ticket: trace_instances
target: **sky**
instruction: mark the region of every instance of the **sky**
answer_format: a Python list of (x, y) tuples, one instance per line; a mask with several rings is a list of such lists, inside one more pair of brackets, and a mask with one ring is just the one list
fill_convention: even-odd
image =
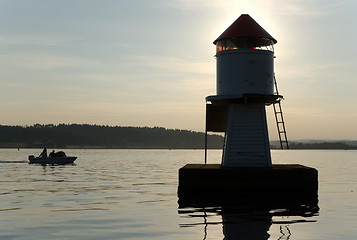
[[(184, 129), (196, 131), (205, 131), (205, 97), (216, 94), (216, 65), (214, 40), (242, 14), (248, 14), (278, 41), (275, 46), (275, 72), (280, 92), (285, 98), (282, 104), (288, 139), (357, 139), (357, 49), (354, 45), (357, 38), (357, 0), (272, 0), (268, 1), (248, 0), (101, 0), (0, 0), (0, 125), (20, 125), (72, 123), (118, 126), (158, 126), (173, 129)], [(267, 110), (270, 139), (277, 139), (273, 109), (270, 105)]]

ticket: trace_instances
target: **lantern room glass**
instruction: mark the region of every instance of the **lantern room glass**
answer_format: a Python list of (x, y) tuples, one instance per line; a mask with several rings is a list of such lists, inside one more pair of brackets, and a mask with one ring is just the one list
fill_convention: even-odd
[(273, 48), (274, 43), (273, 40), (264, 38), (235, 38), (231, 39), (223, 39), (216, 42), (216, 52), (233, 50), (238, 49), (253, 49), (269, 51), (274, 52), (274, 46)]

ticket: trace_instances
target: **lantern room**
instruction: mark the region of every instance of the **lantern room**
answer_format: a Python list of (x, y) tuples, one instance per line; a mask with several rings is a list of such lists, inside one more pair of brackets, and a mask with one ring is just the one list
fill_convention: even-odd
[(259, 38), (234, 38), (230, 39), (226, 39), (220, 40), (215, 42), (216, 46), (216, 53), (223, 51), (239, 49), (246, 49), (265, 50), (273, 52), (274, 52), (273, 44), (274, 44), (273, 40), (269, 39)]
[(216, 46), (217, 70), (217, 96), (226, 96), (240, 98), (247, 94), (274, 95), (274, 50), (273, 46), (277, 41), (268, 33), (253, 19), (248, 14), (243, 14), (225, 31), (213, 42)]

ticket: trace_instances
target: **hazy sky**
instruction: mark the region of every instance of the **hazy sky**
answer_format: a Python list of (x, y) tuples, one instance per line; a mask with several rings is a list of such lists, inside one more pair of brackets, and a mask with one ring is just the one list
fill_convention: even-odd
[[(205, 96), (215, 95), (215, 47), (212, 42), (234, 21), (242, 14), (249, 14), (279, 42), (275, 46), (275, 70), (280, 92), (284, 97), (283, 110), (289, 139), (320, 138), (337, 139), (357, 139), (357, 49), (355, 45), (357, 37), (357, 1), (353, 0), (273, 0), (267, 1), (245, 0), (81, 0), (0, 0), (0, 125), (31, 125), (37, 123), (81, 123), (128, 126), (155, 126), (204, 131), (205, 111)], [(272, 107), (268, 107), (269, 132), (272, 138), (277, 138)]]

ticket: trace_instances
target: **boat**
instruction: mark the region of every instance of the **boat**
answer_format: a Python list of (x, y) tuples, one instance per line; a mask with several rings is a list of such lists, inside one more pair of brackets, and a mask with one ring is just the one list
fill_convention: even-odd
[(58, 165), (73, 164), (74, 162), (77, 158), (76, 156), (55, 157), (35, 157), (34, 155), (30, 155), (28, 158), (30, 164), (34, 164), (51, 165)]

